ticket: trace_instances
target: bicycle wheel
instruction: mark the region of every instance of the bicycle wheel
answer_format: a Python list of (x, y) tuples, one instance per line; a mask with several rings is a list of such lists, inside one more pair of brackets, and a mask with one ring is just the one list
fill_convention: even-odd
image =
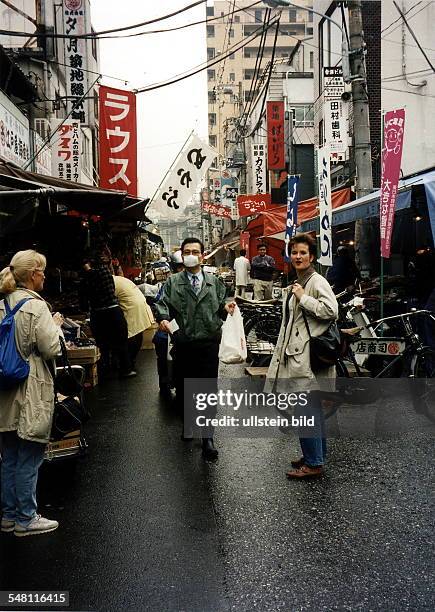
[(244, 325), (247, 350), (250, 357), (257, 366), (265, 366), (269, 364), (272, 355), (278, 338), (280, 328), (281, 320), (272, 314), (264, 314), (252, 318)]
[(411, 376), (417, 381), (413, 381), (412, 398), (415, 412), (424, 414), (430, 420), (435, 423), (435, 350), (426, 347), (421, 353), (416, 356), (411, 365)]

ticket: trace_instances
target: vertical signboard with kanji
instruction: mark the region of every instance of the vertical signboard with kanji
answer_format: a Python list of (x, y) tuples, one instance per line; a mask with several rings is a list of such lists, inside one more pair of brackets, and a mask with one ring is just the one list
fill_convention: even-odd
[(402, 155), (404, 130), (405, 124), (405, 109), (398, 109), (400, 110), (390, 111), (385, 114), (384, 121), (384, 144), (382, 154), (381, 183), (380, 218), (381, 257), (390, 258), (392, 232), (393, 230), (395, 207)]
[(52, 162), (52, 172), (53, 176), (72, 182), (80, 182), (81, 178), (81, 136), (80, 125), (77, 121), (62, 124), (56, 134), (52, 146), (51, 160)]
[(87, 56), (86, 49), (87, 39), (74, 37), (86, 34), (85, 15), (85, 11), (86, 5), (84, 0), (63, 0), (63, 20), (64, 34), (68, 35), (70, 38), (65, 39), (64, 49), (66, 81), (67, 105), (68, 113), (74, 107), (70, 118), (86, 125), (88, 120), (86, 108), (87, 108), (87, 101), (83, 100), (79, 103), (80, 98), (86, 94), (88, 87)]
[(287, 213), (285, 237), (285, 244), (284, 261), (289, 262), (290, 260), (290, 255), (289, 246), (291, 240), (296, 233), (297, 225), (297, 218), (299, 198), (299, 182), (300, 178), (299, 175), (292, 175), (288, 177)]
[(323, 93), (324, 101), (324, 115), (325, 137), (326, 145), (329, 149), (331, 154), (343, 153), (347, 150), (348, 140), (346, 121), (344, 113), (342, 97), (345, 90), (344, 80), (341, 67), (324, 67), (324, 89)]
[(280, 170), (285, 169), (285, 152), (284, 105), (284, 101), (269, 101), (267, 104), (267, 166), (269, 170)]
[(136, 114), (136, 98), (133, 92), (101, 86), (99, 91), (100, 103), (99, 107), (100, 121), (100, 187), (122, 191), (126, 191), (133, 196), (137, 196), (137, 137)]
[(265, 144), (259, 144), (252, 144), (252, 156), (251, 161), (252, 165), (253, 187), (253, 194), (261, 194), (266, 193), (266, 149)]
[(29, 127), (29, 121), (11, 101), (11, 100), (0, 91), (0, 156), (5, 159), (14, 163), (21, 167), (25, 165), (30, 156)]
[(332, 210), (331, 187), (330, 162), (330, 150), (325, 146), (319, 149), (318, 164), (319, 203), (320, 235), (320, 256), (317, 261), (322, 265), (327, 266), (332, 266)]

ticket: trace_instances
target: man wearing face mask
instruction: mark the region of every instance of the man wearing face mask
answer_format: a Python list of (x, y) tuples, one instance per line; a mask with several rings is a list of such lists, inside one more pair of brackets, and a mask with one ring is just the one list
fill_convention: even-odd
[[(181, 249), (185, 270), (171, 276), (164, 285), (161, 297), (156, 305), (156, 318), (160, 325), (160, 329), (169, 333), (173, 332), (173, 339), (175, 347), (174, 360), (174, 375), (178, 405), (182, 404), (184, 397), (184, 378), (199, 379), (205, 378), (217, 380), (219, 363), (218, 356), (222, 324), (228, 313), (233, 314), (235, 303), (225, 304), (226, 288), (218, 278), (201, 270), (201, 264), (203, 260), (204, 246), (198, 238), (186, 238), (181, 245)], [(216, 460), (218, 455), (213, 442), (213, 429), (203, 429), (202, 444), (203, 457), (207, 460)], [(189, 415), (194, 416), (188, 409), (185, 413), (186, 419), (184, 433), (185, 437), (189, 438)], [(207, 412), (207, 417), (213, 418), (217, 409), (212, 410)], [(174, 319), (180, 329), (173, 331)]]

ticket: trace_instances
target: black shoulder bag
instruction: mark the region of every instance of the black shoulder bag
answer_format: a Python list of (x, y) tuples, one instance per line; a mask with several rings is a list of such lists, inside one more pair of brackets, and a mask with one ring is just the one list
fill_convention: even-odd
[(311, 368), (314, 373), (332, 366), (337, 362), (340, 354), (340, 333), (336, 321), (332, 321), (326, 330), (319, 336), (313, 337), (311, 333), (306, 314), (301, 306), (302, 315), (309, 335), (310, 357), (310, 362)]

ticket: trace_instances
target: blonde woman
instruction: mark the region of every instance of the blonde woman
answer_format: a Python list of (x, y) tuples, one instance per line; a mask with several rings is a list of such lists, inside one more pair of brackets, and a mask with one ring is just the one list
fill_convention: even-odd
[[(62, 317), (57, 313), (52, 317), (47, 304), (39, 294), (44, 285), (46, 262), (45, 257), (33, 250), (18, 251), (12, 259), (9, 266), (0, 272), (0, 292), (12, 310), (22, 299), (28, 299), (15, 314), (15, 333), (17, 348), (23, 357), (28, 360), (31, 369), (28, 378), (10, 390), (0, 390), (1, 477), (1, 505), (2, 511), (1, 532), (12, 532), (19, 537), (49, 532), (58, 528), (58, 522), (44, 518), (37, 513), (36, 490), (39, 468), (43, 461), (46, 443), (49, 439), (54, 408), (54, 396), (53, 381), (47, 362), (54, 359), (59, 352)], [(0, 300), (0, 321), (5, 317), (6, 311), (5, 301)]]

